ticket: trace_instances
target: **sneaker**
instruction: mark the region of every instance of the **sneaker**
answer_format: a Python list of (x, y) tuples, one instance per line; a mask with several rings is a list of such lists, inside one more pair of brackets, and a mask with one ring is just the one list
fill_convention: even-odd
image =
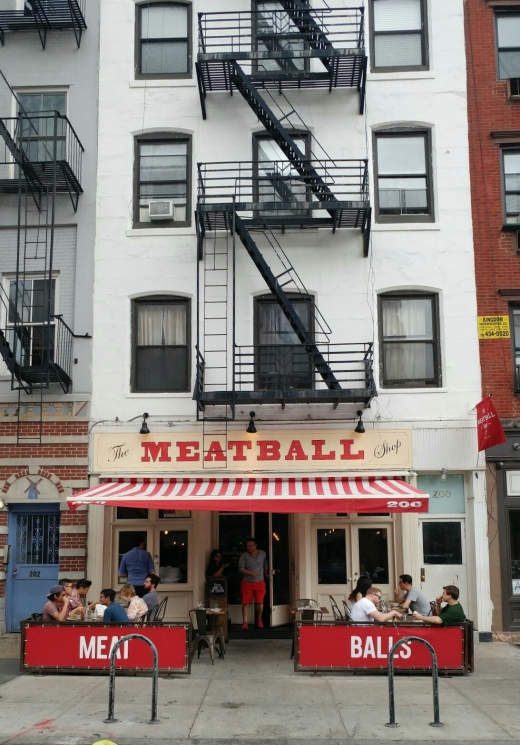
[(243, 622), (242, 626), (242, 630), (248, 630), (248, 624), (247, 622)]
[(262, 619), (258, 619), (257, 623), (257, 627), (261, 629), (265, 627), (264, 626)]

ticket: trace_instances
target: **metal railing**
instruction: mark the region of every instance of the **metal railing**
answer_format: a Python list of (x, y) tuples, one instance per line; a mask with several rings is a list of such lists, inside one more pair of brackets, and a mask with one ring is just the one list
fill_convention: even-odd
[[(199, 203), (205, 205), (216, 204), (235, 204), (249, 205), (249, 209), (263, 210), (271, 211), (281, 209), (278, 205), (287, 205), (283, 209), (300, 210), (310, 209), (310, 203), (318, 201), (312, 190), (315, 183), (313, 176), (301, 175), (288, 160), (255, 162), (251, 161), (197, 163)], [(312, 168), (333, 193), (335, 200), (345, 202), (369, 202), (368, 159), (350, 159), (344, 160), (303, 161), (303, 165)]]
[(273, 8), (256, 11), (241, 11), (198, 13), (198, 55), (250, 54), (253, 50), (258, 57), (267, 58), (279, 56), (298, 58), (313, 56), (313, 50), (339, 49), (362, 53), (364, 49), (364, 8), (325, 7), (308, 9), (304, 12)]
[(27, 167), (32, 167), (35, 173), (41, 180), (48, 182), (52, 177), (52, 165), (54, 161), (66, 167), (68, 173), (79, 184), (81, 180), (81, 171), (83, 146), (72, 125), (66, 116), (56, 111), (37, 114), (29, 114), (22, 112), (16, 117), (0, 118), (0, 125), (3, 135), (3, 147), (0, 151), (0, 177), (17, 179), (18, 173), (11, 167), (22, 163)]
[(67, 378), (72, 379), (73, 352), (74, 348), (74, 339), (76, 336), (72, 330), (63, 319), (62, 315), (54, 315), (50, 317), (56, 321), (54, 336), (54, 346), (53, 363), (59, 367), (65, 374)]
[[(300, 344), (262, 345), (236, 346), (234, 352), (234, 380), (231, 385), (236, 393), (269, 390), (326, 390), (327, 386), (315, 366), (315, 355)], [(318, 343), (319, 351), (343, 389), (375, 390), (373, 370), (373, 343)], [(220, 364), (207, 365), (203, 354), (197, 349), (195, 398), (201, 398), (204, 393), (213, 393), (223, 390), (222, 370), (226, 367), (227, 352), (223, 352)]]

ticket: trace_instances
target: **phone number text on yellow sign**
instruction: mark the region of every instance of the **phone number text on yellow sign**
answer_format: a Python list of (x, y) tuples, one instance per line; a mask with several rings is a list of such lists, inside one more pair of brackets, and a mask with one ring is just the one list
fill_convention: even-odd
[(509, 316), (478, 316), (478, 331), (479, 339), (499, 339), (510, 338), (510, 331)]

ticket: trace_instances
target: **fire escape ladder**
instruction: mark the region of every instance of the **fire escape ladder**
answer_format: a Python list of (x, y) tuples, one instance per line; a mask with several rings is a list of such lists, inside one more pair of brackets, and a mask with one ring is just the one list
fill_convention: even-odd
[[(316, 22), (315, 18), (309, 11), (309, 7), (305, 0), (283, 0), (283, 6), (294, 24), (305, 38), (307, 43), (312, 49), (317, 50), (333, 51), (334, 47), (327, 37), (320, 25)], [(328, 71), (332, 74), (333, 70), (333, 60), (328, 57), (320, 57), (321, 61)]]
[(340, 390), (341, 386), (332, 371), (330, 366), (321, 353), (315, 341), (314, 335), (306, 329), (295, 309), (269, 266), (242, 219), (235, 215), (235, 230), (237, 234), (290, 324), (301, 343), (312, 357), (313, 364), (329, 389)]
[[(321, 202), (336, 202), (336, 198), (324, 180), (298, 147), (294, 140), (259, 93), (249, 78), (243, 71), (236, 61), (231, 61), (230, 68), (233, 83), (255, 114), (300, 175), (304, 178), (305, 182)], [(334, 219), (336, 211), (332, 209), (328, 212)], [(283, 117), (287, 119), (294, 110)]]

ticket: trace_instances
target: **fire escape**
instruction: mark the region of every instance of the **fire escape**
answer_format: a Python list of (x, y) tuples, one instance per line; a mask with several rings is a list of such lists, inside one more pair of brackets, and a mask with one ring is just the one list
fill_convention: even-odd
[[(68, 118), (57, 111), (26, 112), (1, 71), (1, 76), (16, 104), (17, 116), (0, 116), (0, 195), (15, 195), (17, 205), (16, 260), (14, 270), (0, 287), (0, 356), (11, 377), (11, 389), (18, 391), (17, 424), (17, 440), (19, 444), (40, 444), (43, 430), (43, 392), (55, 383), (67, 394), (71, 389), (74, 339), (76, 335), (54, 308), (55, 275), (53, 265), (57, 197), (62, 194), (70, 198), (74, 212), (78, 206), (79, 197), (83, 190), (81, 184), (81, 166), (83, 147)], [(37, 413), (38, 422), (22, 426), (22, 393), (39, 395), (39, 404), (32, 402), (32, 410)]]
[[(197, 372), (194, 395), (202, 421), (221, 421), (223, 434), (226, 421), (234, 419), (236, 404), (351, 403), (367, 405), (377, 394), (373, 376), (373, 342), (331, 343), (328, 325), (315, 306), (281, 242), (285, 230), (318, 228), (331, 230), (352, 229), (362, 232), (364, 256), (368, 256), (371, 215), (367, 160), (333, 160), (318, 143), (284, 92), (299, 89), (358, 89), (360, 115), (363, 111), (367, 60), (364, 45), (364, 17), (362, 8), (335, 8), (311, 9), (305, 0), (281, 0), (275, 3), (261, 3), (255, 11), (198, 14), (199, 53), (196, 66), (203, 118), (207, 118), (207, 95), (223, 91), (240, 94), (263, 126), (278, 159), (198, 164), (198, 200), (196, 212), (199, 262), (198, 299)], [(236, 253), (235, 238), (239, 239), (284, 315), (297, 343), (277, 350), (235, 344)], [(307, 321), (302, 320), (301, 303), (308, 304)]]
[(23, 9), (0, 10), (0, 45), (5, 45), (5, 35), (12, 32), (21, 31), (37, 31), (44, 50), (46, 45), (47, 32), (55, 30), (73, 30), (78, 48), (80, 47), (83, 30), (87, 29), (85, 19), (85, 0), (25, 0)]

